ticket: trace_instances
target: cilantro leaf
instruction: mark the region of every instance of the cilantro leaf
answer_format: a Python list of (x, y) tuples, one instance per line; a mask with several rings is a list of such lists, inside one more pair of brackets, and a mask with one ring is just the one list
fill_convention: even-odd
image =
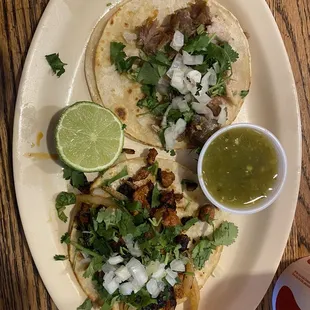
[(192, 254), (193, 262), (196, 268), (201, 269), (204, 267), (205, 263), (210, 257), (210, 256), (215, 248), (216, 250), (216, 248), (212, 242), (206, 238), (202, 239), (197, 243), (193, 249)]
[(170, 156), (175, 156), (176, 154), (175, 150), (170, 150)]
[(141, 224), (138, 226), (137, 226), (135, 231), (133, 235), (134, 238), (137, 238), (141, 236), (145, 233), (149, 231), (150, 229), (150, 225), (146, 222), (142, 224)]
[(127, 126), (126, 124), (122, 124), (122, 130), (124, 130), (128, 127)]
[(140, 69), (136, 80), (142, 84), (155, 85), (157, 85), (160, 78), (157, 68), (155, 68), (148, 62), (144, 62), (144, 63)]
[(155, 163), (147, 168), (148, 172), (149, 170), (153, 176), (157, 176), (159, 166), (158, 161), (155, 161)]
[(60, 220), (66, 223), (68, 218), (64, 212), (66, 208), (66, 206), (70, 205), (75, 204), (76, 200), (76, 196), (72, 193), (62, 192), (57, 195), (55, 207), (56, 207), (57, 213)]
[(250, 90), (242, 90), (240, 93), (240, 97), (243, 99), (248, 95), (249, 91)]
[(103, 209), (98, 212), (97, 218), (97, 222), (100, 223), (104, 222), (106, 226), (106, 229), (108, 229), (113, 226), (115, 226), (121, 221), (123, 212), (121, 210), (112, 208), (106, 208), (108, 209)]
[(106, 180), (104, 180), (102, 184), (106, 186), (110, 186), (111, 184), (117, 180), (118, 180), (127, 176), (128, 174), (127, 166), (124, 166), (123, 168), (118, 174), (111, 178)]
[(121, 220), (118, 224), (118, 227), (119, 231), (122, 236), (126, 236), (126, 235), (130, 234), (134, 235), (136, 228), (133, 222), (133, 217), (129, 214), (124, 212), (123, 211)]
[(166, 128), (162, 130), (158, 133), (158, 136), (163, 148), (165, 149), (166, 147), (166, 145), (164, 133)]
[(62, 62), (59, 57), (59, 53), (53, 53), (55, 54), (46, 55), (45, 57), (53, 72), (59, 77), (65, 72), (64, 66), (68, 64)]
[(65, 234), (61, 236), (61, 240), (60, 238), (61, 243), (69, 244), (70, 242), (70, 237), (68, 232), (65, 233)]
[(69, 256), (61, 255), (54, 255), (54, 257), (53, 257), (55, 261), (63, 261), (69, 258), (67, 257)]
[(153, 64), (155, 64), (163, 66), (170, 67), (172, 63), (168, 56), (164, 53), (160, 51), (159, 51), (155, 54), (157, 55), (151, 56), (149, 57), (149, 61)]
[(65, 166), (63, 170), (63, 178), (66, 180), (70, 180), (70, 184), (74, 187), (79, 189), (79, 188), (87, 185), (88, 183), (87, 179), (84, 173), (73, 169), (71, 167)]
[(91, 310), (92, 308), (92, 303), (90, 299), (88, 298), (76, 309), (79, 310)]
[(185, 230), (187, 230), (199, 221), (198, 218), (193, 218), (189, 220), (188, 220), (185, 225), (184, 225), (182, 229)]
[(101, 270), (103, 263), (103, 258), (99, 256), (97, 257), (93, 257), (91, 262), (88, 267), (85, 271), (83, 275), (84, 278), (92, 277), (97, 271)]
[(234, 224), (230, 222), (224, 221), (214, 232), (213, 236), (214, 240), (214, 245), (217, 246), (223, 245), (228, 246), (234, 243), (238, 235), (238, 227)]
[(201, 53), (199, 52), (205, 51), (203, 52), (207, 51), (207, 48), (208, 46), (211, 42), (214, 39), (215, 35), (210, 37), (207, 33), (205, 33), (205, 32), (201, 34), (188, 41), (188, 42), (183, 49), (184, 50), (189, 53), (194, 54)]
[(157, 208), (160, 204), (159, 195), (160, 197), (160, 192), (157, 186), (157, 184), (155, 184), (155, 185), (152, 192), (151, 207), (152, 208)]
[(117, 71), (121, 73), (126, 72), (131, 69), (133, 65), (136, 61), (140, 59), (139, 57), (135, 56), (127, 58), (126, 59), (127, 55), (124, 51), (125, 46), (126, 47), (123, 43), (119, 42), (111, 42), (110, 45), (110, 55), (111, 63), (115, 65)]
[(227, 42), (225, 42), (222, 47), (227, 57), (231, 63), (233, 63), (237, 61), (239, 57), (239, 54), (234, 50), (233, 49)]

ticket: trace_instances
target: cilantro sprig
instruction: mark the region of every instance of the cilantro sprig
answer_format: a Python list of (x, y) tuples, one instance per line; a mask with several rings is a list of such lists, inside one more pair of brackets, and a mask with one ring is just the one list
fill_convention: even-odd
[(56, 202), (55, 206), (57, 211), (58, 217), (60, 220), (66, 223), (68, 218), (66, 214), (64, 212), (66, 208), (66, 206), (70, 205), (75, 204), (76, 200), (76, 196), (72, 193), (62, 192), (58, 194), (56, 198)]
[(52, 53), (54, 54), (46, 55), (45, 57), (53, 72), (59, 77), (65, 72), (64, 66), (68, 65), (67, 64), (61, 61), (60, 56), (59, 58), (59, 53)]
[(232, 244), (235, 240), (238, 234), (238, 228), (232, 223), (225, 221), (214, 231), (212, 240), (206, 237), (200, 239), (193, 249), (192, 254), (194, 264), (197, 269), (202, 269), (206, 262), (210, 257), (210, 256), (216, 248), (218, 246), (224, 245), (227, 246)]

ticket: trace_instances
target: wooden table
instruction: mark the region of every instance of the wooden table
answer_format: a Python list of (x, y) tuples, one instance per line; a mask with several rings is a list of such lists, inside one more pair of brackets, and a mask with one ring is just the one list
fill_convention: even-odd
[[(32, 259), (23, 231), (18, 211), (15, 195), (12, 170), (11, 152), (12, 146), (12, 133), (15, 102), (20, 78), (27, 51), (38, 22), (49, 0), (0, 0), (0, 146), (0, 309), (17, 310), (35, 310), (56, 309), (43, 284)], [(292, 262), (301, 257), (310, 255), (310, 173), (310, 111), (308, 103), (310, 96), (310, 0), (267, 0), (280, 28), (292, 65), (298, 90), (303, 127), (303, 160), (301, 186), (296, 215), (289, 241), (282, 260), (275, 278)], [(261, 310), (271, 309), (272, 284), (265, 297), (257, 309)]]

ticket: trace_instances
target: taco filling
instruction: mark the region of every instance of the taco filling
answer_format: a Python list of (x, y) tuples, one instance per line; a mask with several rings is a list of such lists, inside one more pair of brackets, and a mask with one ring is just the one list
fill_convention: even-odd
[[(234, 104), (227, 92), (227, 86), (233, 75), (232, 64), (238, 60), (239, 55), (228, 42), (222, 40), (213, 32), (210, 8), (204, 0), (195, 0), (197, 1), (166, 16), (161, 23), (154, 17), (150, 17), (132, 31), (123, 31), (124, 42), (110, 41), (110, 60), (119, 74), (125, 75), (130, 79), (141, 84), (142, 98), (136, 101), (136, 108), (140, 109), (137, 117), (142, 118), (148, 115), (155, 119), (152, 129), (158, 134), (163, 147), (167, 150), (172, 150), (178, 141), (183, 141), (189, 146), (201, 146), (217, 130), (226, 124), (228, 106)], [(125, 51), (133, 44), (138, 48), (134, 56), (128, 56)]]
[[(187, 299), (191, 301), (191, 309), (197, 309), (199, 301), (199, 291), (217, 264), (223, 245), (232, 245), (237, 235), (237, 228), (234, 224), (222, 220), (221, 212), (206, 202), (197, 184), (193, 173), (176, 163), (156, 158), (157, 152), (151, 148), (146, 159), (136, 159), (124, 162), (106, 172), (92, 183), (90, 195), (76, 195), (76, 213), (70, 234), (64, 237), (62, 241), (69, 244), (69, 258), (78, 280), (90, 299), (84, 302), (92, 302), (106, 310), (118, 305), (144, 310), (175, 309), (177, 304)], [(102, 189), (105, 195), (97, 196)], [(179, 174), (187, 178), (180, 180)]]

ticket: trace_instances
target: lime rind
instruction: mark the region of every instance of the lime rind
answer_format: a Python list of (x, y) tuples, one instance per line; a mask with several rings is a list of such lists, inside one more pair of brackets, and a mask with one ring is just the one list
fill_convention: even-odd
[(67, 165), (76, 170), (86, 172), (94, 172), (101, 171), (111, 166), (121, 154), (124, 142), (124, 134), (121, 122), (113, 112), (93, 102), (82, 101), (74, 104), (66, 109), (60, 118), (55, 133), (56, 147), (61, 160)]

